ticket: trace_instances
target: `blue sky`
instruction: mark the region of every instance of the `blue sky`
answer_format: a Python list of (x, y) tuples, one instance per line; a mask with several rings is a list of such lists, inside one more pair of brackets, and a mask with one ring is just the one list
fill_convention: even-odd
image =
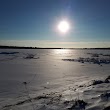
[[(78, 47), (82, 47), (81, 42), (86, 43), (85, 47), (89, 47), (90, 46), (88, 42), (92, 42), (94, 46), (94, 42), (95, 42), (99, 43), (99, 47), (101, 47), (103, 43), (103, 41), (105, 45), (107, 41), (108, 43), (110, 40), (110, 0), (0, 0), (0, 44), (9, 45), (19, 45), (24, 46), (24, 43), (18, 43), (22, 41), (27, 42), (28, 40), (28, 45), (33, 46), (31, 41), (37, 42), (35, 46), (43, 47), (42, 46), (45, 42), (45, 47), (62, 47), (60, 46), (69, 47), (69, 41), (71, 45), (71, 47), (75, 47), (74, 43), (78, 43), (77, 44)], [(71, 28), (68, 34), (62, 35), (57, 31), (56, 30), (57, 24), (63, 19), (67, 20), (70, 24)], [(47, 44), (51, 42), (51, 45)], [(109, 46), (109, 42), (108, 44), (105, 46)], [(63, 41), (63, 45), (62, 44)]]

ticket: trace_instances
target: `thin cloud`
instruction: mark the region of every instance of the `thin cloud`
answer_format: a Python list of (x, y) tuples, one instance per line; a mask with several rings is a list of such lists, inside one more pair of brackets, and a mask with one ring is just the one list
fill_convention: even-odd
[(101, 48), (110, 47), (110, 42), (59, 42), (55, 41), (43, 40), (1, 40), (0, 43), (0, 45), (13, 46), (24, 46), (39, 47), (45, 47), (48, 48), (46, 47), (52, 48), (50, 47), (55, 48), (59, 48), (57, 47), (64, 48)]

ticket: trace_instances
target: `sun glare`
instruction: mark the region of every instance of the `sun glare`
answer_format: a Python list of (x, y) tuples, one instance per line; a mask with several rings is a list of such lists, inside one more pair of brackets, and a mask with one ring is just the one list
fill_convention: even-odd
[(58, 25), (58, 30), (62, 33), (67, 33), (69, 31), (70, 27), (69, 23), (66, 21), (61, 21)]

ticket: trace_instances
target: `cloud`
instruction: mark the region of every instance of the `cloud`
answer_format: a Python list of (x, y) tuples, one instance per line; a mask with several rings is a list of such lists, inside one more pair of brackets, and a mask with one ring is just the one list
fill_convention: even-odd
[(39, 47), (48, 47), (52, 48), (50, 47), (55, 48), (59, 48), (57, 47), (66, 48), (101, 48), (102, 46), (102, 48), (106, 47), (110, 47), (110, 42), (59, 42), (55, 41), (43, 40), (0, 40), (0, 45), (13, 46), (24, 46)]

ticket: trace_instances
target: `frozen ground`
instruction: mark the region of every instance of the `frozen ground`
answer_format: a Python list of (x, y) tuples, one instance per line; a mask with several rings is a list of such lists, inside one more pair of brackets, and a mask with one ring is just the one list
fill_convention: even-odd
[[(106, 83), (105, 80), (110, 74), (110, 62), (109, 64), (110, 56), (110, 50), (76, 50), (60, 49), (43, 50), (38, 49), (34, 50), (25, 49), (27, 50), (20, 49), (22, 50), (16, 49), (17, 50), (11, 49), (1, 49), (0, 52), (0, 110), (79, 110), (82, 108), (81, 107), (77, 100), (82, 100), (88, 104), (86, 106), (85, 104), (85, 109), (88, 110), (110, 110), (110, 82)], [(99, 84), (97, 83), (99, 80), (103, 81)], [(93, 82), (94, 82), (93, 80), (97, 81), (95, 85)], [(110, 80), (108, 77), (108, 81)], [(74, 103), (77, 102), (78, 104)]]

